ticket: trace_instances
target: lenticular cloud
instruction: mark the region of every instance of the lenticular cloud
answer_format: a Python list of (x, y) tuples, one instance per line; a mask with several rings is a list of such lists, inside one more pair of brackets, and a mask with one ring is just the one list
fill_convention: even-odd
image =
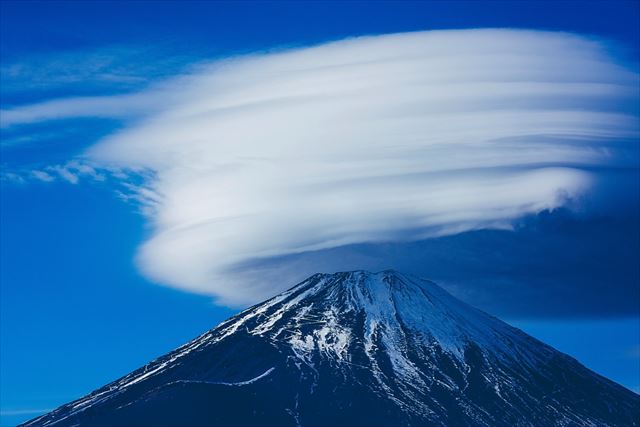
[(427, 32), (356, 38), (307, 48), (226, 59), (201, 67), (194, 73), (139, 95), (155, 107), (145, 118), (100, 142), (86, 154), (90, 160), (105, 167), (145, 172), (146, 182), (133, 190), (145, 205), (154, 233), (140, 248), (138, 262), (145, 275), (165, 285), (214, 296), (226, 304), (244, 304), (261, 300), (291, 283), (254, 280), (275, 273), (252, 266), (252, 262), (358, 243), (417, 239), (481, 228), (508, 228), (513, 220), (523, 215), (566, 205), (579, 206), (598, 178), (598, 169), (638, 167), (637, 74), (616, 63), (603, 43), (570, 34), (507, 30), (468, 30)]

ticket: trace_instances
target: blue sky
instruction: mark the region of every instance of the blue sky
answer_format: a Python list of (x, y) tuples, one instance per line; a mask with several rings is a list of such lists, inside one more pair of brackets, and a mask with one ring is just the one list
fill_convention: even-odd
[[(439, 29), (516, 28), (579, 33), (581, 38), (528, 39), (523, 45), (534, 50), (547, 45), (592, 47), (585, 39), (604, 45), (613, 64), (594, 77), (605, 83), (627, 84), (627, 73), (637, 73), (640, 8), (636, 2), (304, 2), (211, 3), (161, 2), (4, 2), (0, 3), (1, 117), (17, 123), (2, 128), (0, 200), (0, 400), (2, 425), (11, 425), (80, 396), (179, 345), (237, 311), (239, 306), (293, 284), (289, 279), (318, 269), (332, 271), (350, 268), (397, 269), (431, 277), (458, 296), (506, 320), (577, 358), (588, 367), (635, 390), (640, 386), (640, 355), (638, 186), (637, 97), (625, 94), (574, 99), (594, 114), (622, 113), (631, 118), (627, 133), (615, 134), (605, 146), (586, 138), (587, 154), (550, 138), (543, 147), (555, 149), (534, 165), (505, 164), (486, 175), (467, 170), (463, 184), (482, 182), (489, 189), (508, 181), (518, 188), (561, 182), (577, 194), (595, 176), (584, 198), (549, 202), (546, 192), (526, 202), (539, 208), (517, 210), (506, 217), (465, 218), (454, 224), (418, 224), (406, 211), (364, 219), (372, 228), (337, 235), (344, 244), (330, 246), (321, 232), (332, 224), (319, 220), (297, 223), (279, 211), (247, 237), (239, 231), (226, 241), (218, 230), (206, 228), (216, 240), (195, 240), (188, 234), (171, 241), (165, 231), (201, 215), (210, 215), (211, 207), (182, 189), (202, 190), (189, 175), (165, 159), (182, 156), (197, 159), (200, 151), (148, 151), (135, 135), (161, 139), (167, 130), (137, 124), (154, 122), (159, 107), (185, 100), (173, 88), (187, 87), (198, 96), (204, 87), (216, 91), (215, 79), (229, 79), (232, 95), (243, 95), (245, 88), (272, 84), (254, 66), (277, 68), (299, 56), (249, 58), (227, 74), (207, 68), (212, 61), (235, 55), (295, 48), (356, 36)], [(207, 286), (210, 271), (191, 261), (223, 258), (235, 248), (237, 253), (272, 254), (268, 257), (234, 258), (233, 281)], [(290, 204), (289, 191), (267, 185), (254, 193), (255, 175), (238, 174), (226, 188), (255, 202), (257, 193)], [(254, 235), (273, 242), (270, 230), (285, 221), (315, 239), (311, 243), (288, 239), (278, 242), (288, 250), (272, 252), (269, 246), (256, 246)], [(385, 39), (374, 38), (313, 52), (305, 62), (338, 56), (343, 52), (376, 55)], [(165, 269), (157, 269), (157, 259), (168, 256), (166, 243), (206, 249), (186, 253), (187, 272), (167, 260)], [(414, 200), (398, 189), (425, 183), (413, 178), (397, 182), (383, 181), (401, 201)], [(236, 274), (244, 270), (269, 272), (264, 287), (240, 287), (256, 278)], [(515, 209), (511, 198), (494, 200), (487, 211)], [(145, 166), (123, 176), (108, 161)], [(389, 39), (394, 49), (413, 49), (412, 38)], [(389, 218), (409, 224), (399, 230), (377, 226)], [(443, 40), (462, 51), (468, 39), (450, 39), (447, 32)], [(491, 42), (502, 40), (504, 33), (472, 33)], [(244, 199), (217, 192), (209, 196), (228, 198), (242, 208)], [(557, 108), (557, 100), (535, 100), (536, 106)], [(340, 188), (361, 195), (372, 185)], [(414, 242), (405, 235), (418, 232), (432, 238)], [(365, 196), (357, 200), (374, 210), (380, 207)], [(350, 220), (351, 208), (341, 206), (334, 210)], [(433, 175), (440, 181), (457, 185), (448, 175)], [(502, 145), (500, 156), (520, 154)], [(195, 94), (185, 105), (192, 109), (200, 100)], [(241, 119), (260, 124), (260, 118), (243, 114)], [(195, 212), (180, 210), (180, 203), (194, 207)], [(384, 81), (389, 87), (403, 89), (396, 81)], [(196, 76), (182, 87), (180, 77)], [(591, 155), (607, 151), (605, 161)], [(226, 269), (212, 261), (218, 275)], [(167, 125), (179, 125), (170, 113)], [(332, 152), (317, 151), (331, 160)], [(289, 247), (304, 244), (297, 253)]]

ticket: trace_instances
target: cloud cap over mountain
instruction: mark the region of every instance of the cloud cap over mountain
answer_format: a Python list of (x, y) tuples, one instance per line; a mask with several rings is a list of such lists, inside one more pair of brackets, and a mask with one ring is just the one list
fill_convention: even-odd
[[(638, 74), (617, 60), (606, 42), (565, 33), (499, 29), (436, 31), (355, 38), (312, 47), (231, 58), (201, 66), (194, 72), (139, 93), (104, 99), (105, 111), (100, 113), (101, 98), (64, 100), (65, 114), (119, 116), (128, 108), (141, 117), (92, 147), (84, 158), (97, 167), (138, 172), (145, 177), (143, 184), (129, 188), (144, 205), (154, 232), (139, 250), (138, 264), (147, 277), (172, 287), (214, 296), (225, 304), (249, 304), (282, 290), (264, 286), (269, 275), (295, 275), (284, 262), (270, 269), (258, 261), (364, 243), (407, 241), (486, 228), (509, 229), (515, 219), (564, 206), (588, 211), (608, 197), (597, 194), (602, 171), (632, 171), (620, 177), (620, 188), (638, 176)], [(10, 125), (51, 118), (46, 104), (12, 110)], [(285, 284), (303, 277), (292, 277), (276, 282)]]

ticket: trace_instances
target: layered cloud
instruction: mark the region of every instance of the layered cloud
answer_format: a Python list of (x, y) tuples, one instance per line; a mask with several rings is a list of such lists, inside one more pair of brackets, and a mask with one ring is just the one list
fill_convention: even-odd
[(231, 58), (200, 67), (196, 72), (144, 92), (118, 97), (62, 100), (5, 111), (3, 126), (69, 116), (141, 117), (93, 146), (82, 158), (94, 167), (142, 174), (144, 181), (127, 187), (142, 202), (154, 232), (139, 250), (138, 264), (146, 276), (162, 284), (215, 297), (224, 304), (248, 304), (271, 295), (307, 273), (287, 263), (288, 258), (304, 253), (308, 270), (313, 268), (313, 253), (351, 245), (415, 240), (486, 228), (509, 229), (516, 218), (564, 206), (582, 210), (592, 198), (603, 170), (638, 170), (638, 74), (617, 62), (603, 42), (569, 34), (510, 30), (467, 30), (426, 32), (356, 38), (307, 48)]

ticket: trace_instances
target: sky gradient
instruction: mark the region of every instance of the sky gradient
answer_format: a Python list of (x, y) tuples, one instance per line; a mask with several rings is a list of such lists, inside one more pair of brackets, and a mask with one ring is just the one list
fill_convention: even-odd
[[(2, 175), (0, 199), (1, 425), (11, 425), (84, 394), (192, 338), (238, 310), (287, 287), (316, 271), (392, 268), (432, 278), (458, 296), (574, 356), (590, 368), (637, 391), (640, 384), (639, 322), (638, 63), (640, 9), (635, 2), (511, 2), (296, 3), (57, 3), (3, 2), (0, 16)], [(374, 35), (436, 29), (473, 29), (378, 37)], [(305, 49), (309, 45), (366, 35), (370, 37)], [(471, 134), (476, 144), (460, 150)], [(417, 136), (430, 134), (428, 147)], [(435, 194), (429, 201), (416, 195)]]

